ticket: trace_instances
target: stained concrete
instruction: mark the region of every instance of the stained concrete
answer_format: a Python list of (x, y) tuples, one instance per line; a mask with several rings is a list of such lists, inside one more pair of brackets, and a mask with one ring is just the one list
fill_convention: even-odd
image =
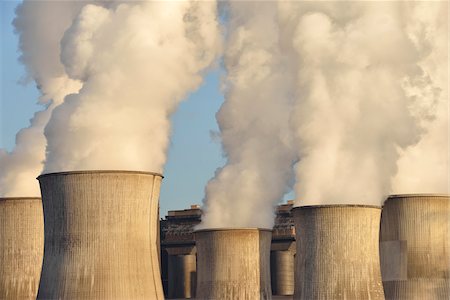
[(0, 299), (36, 299), (42, 263), (44, 241), (44, 230), (41, 198), (0, 198)]
[(297, 250), (295, 266), (295, 286), (294, 299), (312, 300), (317, 299), (323, 300), (332, 299), (384, 299), (379, 257), (379, 227), (381, 208), (372, 206), (354, 205), (325, 205), (294, 208), (293, 212), (296, 229), (296, 236)]
[[(288, 296), (292, 296), (294, 292), (294, 264), (295, 246), (295, 242), (289, 242), (287, 243), (282, 243), (272, 244), (271, 258), (271, 283), (272, 291), (273, 295)], [(284, 245), (286, 247), (280, 247)]]
[(197, 299), (236, 300), (234, 299), (247, 300), (271, 299), (270, 272), (270, 258), (271, 230), (265, 229), (250, 228), (248, 229), (216, 229), (200, 230), (195, 232), (195, 236), (197, 251)]
[(406, 299), (410, 300), (433, 299), (450, 299), (450, 241), (449, 237), (450, 225), (450, 199), (448, 195), (419, 195), (398, 195), (390, 196), (384, 203), (381, 222), (380, 245), (380, 253), (383, 281), (386, 299)]
[(45, 224), (45, 244), (43, 266), (37, 299), (164, 299), (163, 294), (159, 266), (157, 247), (157, 214), (160, 185), (162, 178), (160, 174), (126, 171), (82, 171), (46, 174), (39, 176), (43, 205)]

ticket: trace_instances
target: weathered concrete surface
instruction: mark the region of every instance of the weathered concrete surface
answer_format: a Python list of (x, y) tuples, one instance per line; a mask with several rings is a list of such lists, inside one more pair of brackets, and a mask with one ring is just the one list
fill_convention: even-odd
[(324, 206), (316, 206), (298, 207), (293, 209), (294, 218), (296, 229), (296, 244), (297, 250), (295, 266), (295, 286), (294, 299), (312, 300), (317, 299), (323, 300), (332, 299), (384, 299), (380, 268), (379, 253), (379, 230), (381, 207), (357, 205), (326, 205)]
[(45, 241), (43, 267), (38, 294), (38, 299), (163, 299), (163, 295), (157, 249), (157, 214), (161, 175), (151, 173), (119, 171), (82, 171), (78, 172), (53, 173), (39, 176), (43, 205), (45, 224)]
[(187, 299), (195, 297), (196, 283), (196, 254), (195, 247), (181, 247), (175, 248), (167, 249), (168, 255), (168, 298), (174, 299), (175, 298), (185, 298)]
[(216, 229), (200, 230), (195, 232), (195, 236), (197, 251), (197, 299), (214, 299), (221, 300), (228, 299), (230, 300), (271, 299), (270, 274), (270, 256), (271, 230), (265, 229), (250, 228), (246, 229)]
[(295, 244), (294, 240), (289, 242), (272, 244), (272, 248), (270, 260), (271, 266), (270, 268), (271, 272), (271, 286), (273, 295), (288, 296), (293, 295), (294, 291), (294, 266)]
[(42, 263), (44, 241), (44, 230), (41, 198), (0, 198), (0, 299), (36, 299)]
[(383, 281), (386, 299), (418, 299), (450, 299), (450, 241), (449, 237), (450, 223), (450, 199), (448, 195), (422, 195), (400, 195), (390, 196), (384, 203), (381, 221), (380, 246), (380, 253)]

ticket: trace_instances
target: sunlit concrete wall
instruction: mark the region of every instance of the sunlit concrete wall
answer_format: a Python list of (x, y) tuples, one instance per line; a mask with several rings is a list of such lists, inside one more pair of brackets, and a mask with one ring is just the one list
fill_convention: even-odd
[(251, 228), (249, 229), (214, 229), (200, 230), (195, 232), (195, 236), (197, 251), (197, 299), (213, 299), (230, 300), (271, 299), (270, 274), (270, 256), (271, 230)]
[(448, 195), (395, 195), (389, 197), (384, 204), (381, 222), (380, 245), (380, 252), (383, 282), (386, 299), (450, 299), (450, 247), (449, 243), (450, 217), (450, 200)]
[(41, 198), (0, 198), (0, 299), (36, 299), (42, 263), (44, 241), (44, 230)]
[(160, 185), (162, 178), (160, 174), (128, 171), (80, 171), (39, 175), (45, 221), (45, 241), (43, 267), (38, 294), (38, 299), (163, 299), (163, 295), (157, 249), (157, 214)]
[(323, 206), (309, 206), (294, 208), (293, 211), (296, 230), (296, 245), (295, 286), (294, 299), (312, 300), (317, 299), (384, 299), (380, 268), (379, 253), (379, 230), (381, 207), (358, 205), (325, 205)]

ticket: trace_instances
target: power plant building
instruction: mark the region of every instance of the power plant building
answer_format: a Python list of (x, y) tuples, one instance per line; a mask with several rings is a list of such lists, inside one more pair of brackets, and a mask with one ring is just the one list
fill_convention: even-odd
[(44, 258), (37, 299), (164, 299), (157, 247), (158, 207), (159, 193), (162, 176), (154, 173), (127, 171), (75, 171), (69, 172), (45, 174), (38, 177), (41, 189), (45, 226)]
[(294, 208), (293, 212), (296, 229), (296, 236), (297, 250), (295, 266), (295, 286), (294, 299), (312, 300), (317, 299), (384, 299), (379, 256), (379, 228), (381, 211), (380, 207), (360, 205), (324, 205), (320, 206), (307, 206)]
[(394, 195), (389, 197), (384, 204), (381, 221), (380, 248), (381, 268), (386, 299), (450, 299), (450, 201), (449, 195), (418, 195)]
[[(196, 298), (196, 293), (195, 289), (198, 271), (197, 267), (198, 260), (196, 243), (194, 239), (194, 227), (201, 223), (201, 210), (198, 205), (193, 205), (190, 209), (173, 211), (169, 211), (164, 220), (161, 220), (161, 265), (162, 279), (166, 298)], [(295, 252), (295, 230), (291, 211), (294, 201), (290, 201), (286, 204), (278, 206), (276, 213), (275, 224), (272, 233), (272, 239), (270, 247), (271, 252), (270, 257), (270, 267), (271, 271), (270, 275), (272, 291), (274, 295), (293, 295), (294, 270), (293, 265)], [(195, 256), (196, 266), (192, 265)], [(292, 266), (288, 266), (291, 261)]]
[(0, 299), (36, 299), (42, 263), (44, 243), (44, 228), (41, 198), (19, 198), (0, 198)]

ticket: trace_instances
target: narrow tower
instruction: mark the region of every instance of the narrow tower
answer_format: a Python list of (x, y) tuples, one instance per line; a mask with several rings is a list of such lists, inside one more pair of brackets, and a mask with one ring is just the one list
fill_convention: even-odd
[(44, 243), (44, 230), (41, 198), (0, 198), (0, 299), (35, 299), (37, 294), (38, 286), (42, 263)]
[(433, 195), (420, 194), (416, 195), (392, 195), (384, 203), (381, 221), (380, 246), (381, 268), (386, 299), (450, 299), (450, 247), (449, 243), (450, 217), (450, 197), (446, 195)]
[(381, 208), (376, 206), (356, 205), (324, 205), (322, 206), (307, 206), (294, 208), (293, 212), (296, 230), (296, 246), (297, 250), (295, 272), (295, 286), (294, 299), (312, 300), (317, 299), (384, 299), (380, 268), (379, 253), (379, 229)]
[(271, 299), (270, 274), (270, 256), (271, 230), (267, 229), (249, 228), (244, 228), (240, 229), (211, 229), (199, 230), (195, 232), (195, 236), (197, 251), (197, 299), (236, 300), (234, 299), (247, 300)]
[(160, 185), (162, 178), (160, 174), (129, 171), (76, 171), (45, 174), (38, 177), (41, 189), (45, 224), (45, 241), (43, 265), (38, 294), (38, 299), (163, 299), (163, 295), (157, 249), (157, 214)]

